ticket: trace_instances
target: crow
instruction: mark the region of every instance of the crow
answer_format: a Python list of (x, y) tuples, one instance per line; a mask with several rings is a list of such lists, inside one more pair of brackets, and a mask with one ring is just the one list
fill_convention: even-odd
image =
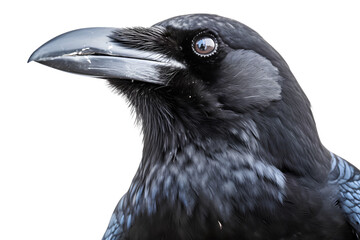
[(218, 240), (222, 239), (261, 240), (333, 239), (338, 240), (359, 239), (360, 227), (360, 171), (347, 161), (327, 150), (320, 141), (308, 99), (280, 54), (255, 31), (237, 21), (216, 15), (204, 14), (195, 14), (175, 17), (158, 23), (148, 28), (87, 28), (68, 32), (49, 41), (34, 52), (29, 59), (60, 70), (107, 79), (111, 87), (126, 97), (141, 123), (143, 135), (143, 155), (140, 165), (128, 191), (120, 200), (113, 213), (102, 240), (144, 240), (148, 239), (179, 240)]

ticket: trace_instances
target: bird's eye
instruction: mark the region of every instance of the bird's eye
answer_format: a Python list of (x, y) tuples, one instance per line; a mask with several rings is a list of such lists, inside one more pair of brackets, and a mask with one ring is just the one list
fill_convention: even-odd
[(217, 41), (215, 37), (209, 34), (205, 34), (201, 33), (194, 37), (192, 44), (192, 46), (194, 53), (201, 57), (207, 57), (211, 56), (216, 53), (218, 44), (217, 45)]

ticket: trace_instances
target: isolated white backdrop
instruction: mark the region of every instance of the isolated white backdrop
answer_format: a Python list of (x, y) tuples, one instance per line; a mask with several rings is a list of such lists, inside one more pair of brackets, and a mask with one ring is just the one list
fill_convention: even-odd
[(135, 127), (124, 99), (111, 92), (105, 81), (61, 72), (35, 63), (27, 64), (27, 59), (34, 50), (46, 41), (61, 33), (78, 28), (102, 26), (116, 27), (137, 26), (149, 26), (164, 19), (177, 15), (191, 13), (214, 13), (236, 19), (248, 25), (257, 31), (280, 52), (287, 62), (311, 101), (322, 141), (330, 149), (360, 167), (359, 140), (360, 130), (359, 126), (360, 36), (360, 1), (253, 1), (143, 1), (73, 1), (48, 1), (34, 0), (30, 1), (2, 1), (1, 6), (0, 105), (0, 239), (70, 240), (74, 239), (99, 240), (106, 228), (112, 212), (117, 202), (127, 189), (141, 157), (141, 138), (139, 128)]

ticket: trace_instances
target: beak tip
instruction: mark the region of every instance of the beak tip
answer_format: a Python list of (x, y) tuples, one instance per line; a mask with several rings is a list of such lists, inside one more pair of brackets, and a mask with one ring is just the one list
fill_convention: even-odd
[(29, 63), (33, 61), (37, 61), (39, 58), (38, 53), (37, 55), (37, 50), (33, 52), (27, 61), (27, 63)]
[(33, 61), (33, 59), (31, 55), (30, 57), (27, 61), (27, 63), (31, 63), (29, 62)]

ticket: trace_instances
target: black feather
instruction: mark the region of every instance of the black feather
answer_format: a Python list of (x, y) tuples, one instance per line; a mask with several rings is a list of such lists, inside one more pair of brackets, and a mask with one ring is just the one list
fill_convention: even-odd
[(327, 239), (342, 240), (357, 239), (360, 232), (360, 172), (352, 165), (328, 151), (320, 142), (309, 101), (284, 60), (276, 50), (252, 29), (236, 21), (214, 15), (196, 14), (171, 18), (148, 28), (131, 28), (123, 29), (95, 28), (78, 30), (59, 36), (41, 47), (29, 58), (50, 66), (67, 71), (107, 78), (112, 88), (125, 96), (141, 124), (144, 140), (143, 156), (140, 165), (128, 191), (121, 199), (114, 211), (102, 240), (144, 240), (148, 239), (179, 240), (252, 240), (256, 239), (267, 240)]

